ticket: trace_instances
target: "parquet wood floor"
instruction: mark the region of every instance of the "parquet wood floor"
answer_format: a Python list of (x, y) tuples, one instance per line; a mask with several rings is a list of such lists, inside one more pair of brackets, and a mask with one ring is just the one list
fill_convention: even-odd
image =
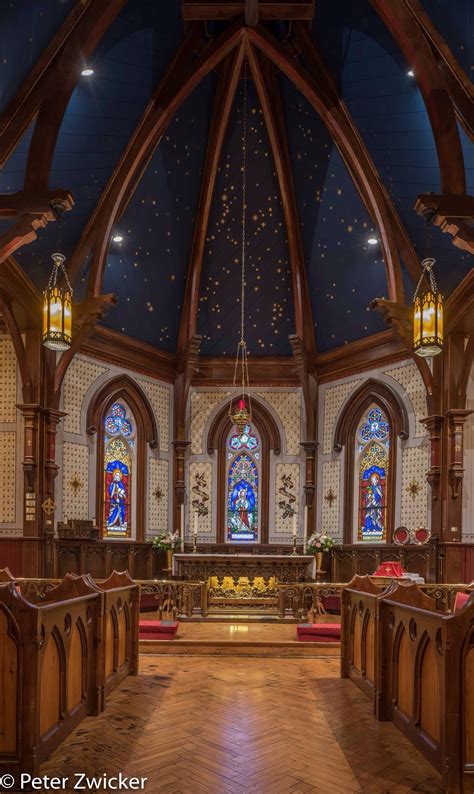
[(437, 774), (390, 723), (377, 723), (370, 711), (368, 700), (351, 681), (339, 679), (339, 660), (162, 657), (142, 656), (140, 676), (128, 679), (110, 697), (106, 710), (100, 717), (86, 719), (41, 768), (41, 774), (72, 775), (75, 771), (148, 776), (147, 794), (196, 794), (328, 794), (426, 792), (442, 792)]

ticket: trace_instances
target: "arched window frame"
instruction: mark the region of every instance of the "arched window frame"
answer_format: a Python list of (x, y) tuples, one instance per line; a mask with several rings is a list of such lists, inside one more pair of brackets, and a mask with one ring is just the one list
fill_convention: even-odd
[(135, 421), (136, 431), (136, 487), (135, 540), (141, 541), (145, 540), (148, 471), (147, 462), (147, 443), (152, 450), (158, 446), (158, 429), (152, 408), (146, 396), (137, 383), (128, 376), (119, 376), (108, 381), (95, 395), (89, 405), (86, 421), (86, 431), (88, 435), (97, 435), (96, 474), (96, 514), (104, 537), (104, 494), (103, 483), (104, 461), (104, 422), (110, 408), (114, 402), (124, 402), (129, 406)]
[[(122, 398), (121, 400), (113, 400), (109, 407), (105, 412), (104, 424), (106, 423), (116, 405), (122, 407), (125, 412), (125, 416), (131, 427), (131, 432), (128, 437), (124, 435), (120, 431), (113, 435), (108, 432), (104, 425), (103, 455), (104, 465), (102, 475), (101, 484), (103, 495), (101, 523), (103, 537), (110, 539), (132, 539), (136, 536), (137, 510), (137, 471), (136, 440), (136, 423), (134, 415), (127, 402)], [(107, 515), (107, 471), (106, 460), (109, 447), (113, 445), (114, 441), (119, 441), (124, 445), (127, 456), (129, 460), (128, 464), (127, 485), (128, 491), (127, 495), (129, 507), (127, 533), (116, 535), (107, 529), (106, 521)]]
[[(370, 542), (360, 537), (361, 529), (360, 525), (361, 501), (361, 468), (366, 457), (374, 445), (380, 448), (387, 461), (385, 467), (385, 489), (384, 508), (385, 514), (384, 535), (382, 542), (386, 542), (389, 530), (388, 517), (388, 507), (387, 503), (390, 483), (394, 474), (390, 469), (390, 451), (392, 444), (392, 430), (387, 417), (378, 404), (373, 402), (362, 416), (357, 427), (354, 441), (355, 445), (354, 458), (354, 496), (353, 537), (354, 541)], [(371, 438), (364, 442), (361, 436), (361, 430), (366, 424), (369, 415), (373, 409), (380, 409), (384, 421), (389, 425), (388, 434), (386, 439)], [(375, 539), (371, 542), (380, 542)]]
[(334, 433), (333, 448), (336, 452), (345, 451), (344, 470), (343, 538), (345, 544), (353, 544), (356, 536), (354, 532), (354, 502), (358, 502), (358, 484), (355, 480), (355, 460), (357, 439), (356, 434), (363, 418), (372, 404), (380, 408), (388, 420), (391, 431), (391, 443), (389, 449), (389, 475), (387, 485), (387, 536), (385, 542), (392, 542), (392, 535), (394, 528), (395, 514), (398, 438), (405, 440), (409, 437), (409, 422), (406, 407), (398, 393), (385, 383), (375, 379), (368, 379), (352, 396), (345, 405), (338, 419)]
[[(281, 445), (280, 431), (273, 417), (264, 405), (252, 396), (252, 422), (259, 436), (261, 445), (260, 472), (260, 529), (259, 542), (252, 543), (248, 542), (245, 546), (267, 545), (269, 536), (269, 505), (270, 483), (270, 450), (276, 455), (280, 455)], [(210, 456), (217, 450), (218, 460), (217, 493), (223, 496), (217, 500), (217, 534), (216, 538), (217, 544), (230, 544), (226, 543), (227, 451), (227, 440), (232, 429), (232, 425), (229, 415), (229, 405), (227, 401), (215, 416), (210, 426), (207, 438), (207, 451)]]

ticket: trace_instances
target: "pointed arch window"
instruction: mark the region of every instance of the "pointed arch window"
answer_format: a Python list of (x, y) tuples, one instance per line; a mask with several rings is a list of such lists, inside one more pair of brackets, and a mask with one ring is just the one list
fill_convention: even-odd
[(135, 422), (126, 405), (121, 402), (114, 402), (105, 416), (103, 441), (104, 445), (104, 486), (104, 494), (103, 503), (104, 507), (103, 524), (105, 536), (113, 538), (128, 538), (132, 536), (133, 517), (132, 512), (132, 495), (134, 488), (134, 473)]
[(260, 529), (260, 440), (257, 434), (247, 426), (242, 435), (236, 434), (233, 428), (227, 440), (227, 468), (226, 509), (226, 537), (228, 542), (258, 542)]
[(387, 540), (387, 515), (389, 480), (391, 475), (390, 464), (390, 426), (384, 413), (378, 406), (372, 405), (362, 419), (356, 434), (356, 467), (355, 478), (358, 483), (357, 536), (358, 541), (380, 542)]

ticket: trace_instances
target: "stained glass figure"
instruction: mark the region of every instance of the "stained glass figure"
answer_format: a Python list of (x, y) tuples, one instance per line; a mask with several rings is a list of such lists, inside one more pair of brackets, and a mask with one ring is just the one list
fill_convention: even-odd
[(131, 499), (132, 477), (132, 455), (131, 446), (133, 442), (129, 437), (133, 435), (134, 429), (132, 423), (127, 417), (127, 412), (125, 407), (119, 403), (114, 403), (104, 421), (104, 519), (105, 535), (109, 537), (131, 537)]
[(359, 514), (360, 518), (359, 524), (360, 540), (381, 541), (385, 539), (386, 529), (386, 492), (388, 461), (385, 451), (375, 443), (368, 449), (361, 462), (360, 469)]
[(227, 497), (228, 501), (227, 510), (227, 537), (229, 541), (256, 541), (258, 537), (258, 491), (259, 479), (257, 466), (254, 460), (244, 452), (236, 456), (228, 469)]

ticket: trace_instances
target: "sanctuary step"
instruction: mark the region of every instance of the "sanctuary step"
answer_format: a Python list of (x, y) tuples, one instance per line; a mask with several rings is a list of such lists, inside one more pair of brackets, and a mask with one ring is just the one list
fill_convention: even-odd
[(325, 656), (339, 656), (340, 648), (339, 642), (335, 639), (318, 638), (318, 642), (307, 641), (303, 643), (298, 641), (295, 623), (285, 624), (258, 623), (245, 621), (208, 621), (204, 623), (179, 623), (176, 636), (165, 641), (161, 639), (145, 639), (145, 634), (140, 634), (140, 654), (212, 656), (293, 657), (309, 658)]

